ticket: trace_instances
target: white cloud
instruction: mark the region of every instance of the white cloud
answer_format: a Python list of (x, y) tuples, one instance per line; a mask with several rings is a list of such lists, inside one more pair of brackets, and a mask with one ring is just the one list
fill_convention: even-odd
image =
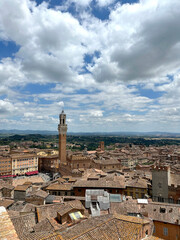
[[(6, 1), (2, 0), (0, 4), (0, 29), (7, 37), (9, 39), (20, 45), (20, 49), (16, 55), (19, 59), (18, 61), (10, 62), (11, 66), (15, 65), (17, 69), (20, 69), (22, 76), (17, 80), (22, 82), (23, 78), (27, 78), (29, 82), (66, 82), (68, 81), (73, 82), (74, 78), (78, 76), (78, 71), (83, 67), (83, 57), (86, 51), (87, 51), (85, 46), (88, 38), (88, 33), (70, 13), (63, 13), (59, 11), (48, 8), (46, 3), (36, 6), (27, 0), (14, 0), (12, 5), (10, 0)], [(4, 69), (4, 75), (9, 72), (8, 69)], [(3, 62), (3, 69), (7, 64), (7, 62)], [(8, 11), (4, 11), (3, 9), (8, 9)]]
[(63, 108), (64, 107), (64, 103), (65, 102), (61, 101), (57, 103), (57, 105)]
[(90, 112), (90, 116), (93, 117), (103, 117), (103, 111), (101, 110), (91, 110)]
[(24, 117), (29, 117), (27, 118), (31, 117), (34, 117), (34, 113), (29, 112), (25, 112), (27, 113), (24, 113)]
[[(146, 81), (154, 78), (165, 76), (176, 70), (179, 64), (178, 53), (180, 49), (180, 44), (179, 39), (180, 35), (180, 27), (177, 20), (180, 16), (180, 12), (177, 10), (180, 6), (180, 1), (170, 1), (166, 0), (162, 1), (143, 1), (143, 0), (138, 3), (132, 4), (117, 5), (116, 9), (112, 10), (110, 16), (110, 20), (104, 29), (104, 33), (100, 35), (101, 40), (104, 42), (105, 46), (101, 51), (101, 58), (96, 60), (95, 64), (92, 68), (92, 73), (97, 81), (103, 81), (108, 79), (104, 76), (110, 76), (110, 81), (115, 80), (126, 81), (133, 80)], [(113, 64), (117, 67), (114, 73), (114, 77), (111, 73)]]
[(12, 103), (7, 100), (0, 100), (0, 115), (6, 114), (7, 113), (11, 113), (16, 110), (18, 109), (14, 107)]
[[(94, 58), (95, 64), (88, 67), (96, 81), (125, 81), (134, 80), (147, 81), (147, 79), (159, 78), (174, 71), (179, 64), (179, 60), (178, 53), (180, 49), (179, 39), (180, 28), (177, 20), (180, 16), (179, 9), (180, 3), (175, 0), (170, 2), (166, 0), (162, 1), (147, 1), (143, 0), (135, 4), (126, 4), (122, 5), (118, 4), (111, 10), (110, 21), (103, 22), (89, 14), (85, 14), (81, 24), (69, 13), (51, 9), (44, 3), (37, 7), (33, 2), (26, 0), (14, 0), (13, 5), (11, 0), (2, 0), (0, 4), (0, 29), (7, 37), (20, 45), (20, 50), (16, 55), (22, 60), (8, 63), (14, 66), (22, 72), (18, 77), (17, 82), (23, 79), (33, 82), (72, 82), (79, 78), (79, 74), (84, 64), (84, 54), (94, 50), (100, 51), (101, 55), (98, 59)], [(112, 0), (97, 0), (100, 7), (104, 6), (113, 2)], [(77, 4), (84, 5), (90, 4), (90, 0), (86, 1), (72, 1)], [(8, 73), (8, 69), (4, 69), (4, 74)], [(7, 65), (4, 61), (3, 68)], [(3, 9), (8, 9), (8, 11), (3, 11)]]
[(26, 84), (27, 83), (27, 79), (25, 75), (22, 70), (21, 61), (17, 60), (13, 60), (9, 58), (5, 58), (7, 59), (2, 59), (0, 63), (0, 78), (1, 84), (2, 84), (7, 87), (18, 86), (16, 85), (21, 85), (21, 86)]
[(96, 0), (98, 4), (100, 7), (104, 7), (109, 5), (115, 2), (115, 0)]
[[(16, 54), (12, 57), (1, 59), (0, 64), (0, 94), (2, 98), (0, 102), (0, 116), (15, 116), (20, 118), (19, 122), (33, 128), (41, 127), (56, 128), (59, 112), (59, 108), (65, 105), (70, 123), (73, 129), (91, 129), (93, 124), (94, 129), (118, 130), (114, 128), (133, 129), (134, 125), (141, 129), (151, 129), (160, 127), (169, 128), (171, 122), (175, 123), (170, 129), (180, 129), (178, 125), (180, 113), (179, 105), (180, 97), (179, 57), (180, 47), (180, 26), (178, 22), (180, 15), (180, 0), (154, 0), (142, 0), (134, 4), (117, 4), (112, 0), (97, 0), (93, 2), (89, 0), (67, 0), (63, 11), (51, 8), (45, 3), (37, 6), (34, 1), (24, 0), (0, 0), (0, 39), (14, 41), (20, 48)], [(40, 83), (40, 89), (43, 84), (54, 83), (53, 87), (45, 92), (40, 91), (36, 94), (26, 89), (26, 84)], [(102, 11), (104, 7), (109, 7), (110, 14), (109, 18), (103, 21), (94, 16), (92, 10), (92, 2), (98, 10)], [(77, 15), (75, 16), (65, 10), (71, 3), (75, 3)], [(154, 97), (148, 94), (149, 89), (156, 93), (161, 92), (160, 97)], [(89, 63), (84, 60), (85, 56), (93, 57)], [(141, 93), (142, 88), (147, 91), (147, 94)], [(175, 77), (170, 79), (167, 75), (171, 75)], [(85, 67), (89, 70), (87, 74)], [(8, 122), (13, 125), (13, 121)]]

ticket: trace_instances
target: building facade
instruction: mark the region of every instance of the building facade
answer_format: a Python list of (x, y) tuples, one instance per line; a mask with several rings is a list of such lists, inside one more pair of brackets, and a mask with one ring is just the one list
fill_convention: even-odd
[(175, 203), (180, 203), (180, 175), (178, 174), (172, 174), (170, 171), (170, 166), (154, 166), (152, 170), (152, 196), (154, 201), (162, 202)]
[(168, 199), (168, 180), (170, 173), (170, 169), (169, 167), (159, 166), (154, 166), (154, 168), (152, 170), (152, 190), (153, 198), (157, 198), (157, 201), (163, 201), (163, 199)]
[(9, 175), (11, 175), (12, 174), (11, 159), (10, 157), (0, 156), (0, 176)]
[(4, 146), (0, 146), (0, 155), (7, 154), (10, 152), (10, 146), (8, 145), (2, 145)]
[(178, 239), (180, 239), (180, 224), (179, 226), (177, 222), (177, 224), (173, 224), (164, 222), (157, 221), (153, 221), (154, 223), (154, 231), (153, 235), (161, 238), (165, 240)]
[(94, 168), (102, 170), (105, 172), (107, 172), (111, 170), (120, 170), (122, 167), (120, 162), (116, 159), (110, 158), (112, 159), (106, 159), (108, 160), (102, 159), (104, 160), (99, 159), (95, 160), (92, 160), (91, 167)]
[(57, 155), (51, 155), (47, 156), (40, 156), (38, 159), (38, 168), (41, 173), (41, 171), (52, 172), (58, 172), (59, 168), (58, 162), (59, 156)]
[(11, 154), (12, 164), (12, 174), (15, 175), (24, 175), (26, 173), (31, 172), (38, 171), (38, 158), (36, 154), (21, 153), (19, 154)]
[(70, 154), (72, 155), (68, 155), (67, 158), (67, 165), (72, 169), (70, 170), (77, 169), (86, 169), (90, 168), (91, 163), (92, 161), (88, 156), (84, 156), (81, 154)]

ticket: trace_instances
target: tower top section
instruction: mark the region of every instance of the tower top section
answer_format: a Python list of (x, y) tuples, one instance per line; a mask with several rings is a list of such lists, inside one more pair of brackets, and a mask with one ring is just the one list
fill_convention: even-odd
[(59, 116), (59, 120), (60, 122), (58, 126), (58, 130), (60, 134), (63, 133), (64, 135), (67, 131), (66, 117), (66, 113), (65, 115), (64, 110), (62, 110), (61, 114)]
[(66, 125), (67, 127), (66, 120), (66, 113), (65, 115), (64, 110), (62, 110), (61, 114), (59, 116), (60, 121), (60, 125)]

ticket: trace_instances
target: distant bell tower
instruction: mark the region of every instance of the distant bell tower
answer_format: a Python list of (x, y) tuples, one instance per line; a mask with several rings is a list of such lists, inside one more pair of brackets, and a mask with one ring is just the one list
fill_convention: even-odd
[(65, 115), (64, 110), (62, 110), (61, 115), (60, 113), (59, 118), (60, 122), (58, 126), (59, 136), (59, 156), (60, 164), (66, 164), (66, 136), (67, 130), (66, 117), (66, 113)]

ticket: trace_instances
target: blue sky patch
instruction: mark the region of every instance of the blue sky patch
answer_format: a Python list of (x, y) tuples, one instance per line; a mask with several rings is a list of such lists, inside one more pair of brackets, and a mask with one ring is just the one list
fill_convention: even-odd
[(16, 45), (16, 43), (12, 41), (0, 41), (0, 61), (3, 58), (8, 58), (6, 57), (14, 58), (16, 53), (19, 51), (20, 47), (21, 46)]

